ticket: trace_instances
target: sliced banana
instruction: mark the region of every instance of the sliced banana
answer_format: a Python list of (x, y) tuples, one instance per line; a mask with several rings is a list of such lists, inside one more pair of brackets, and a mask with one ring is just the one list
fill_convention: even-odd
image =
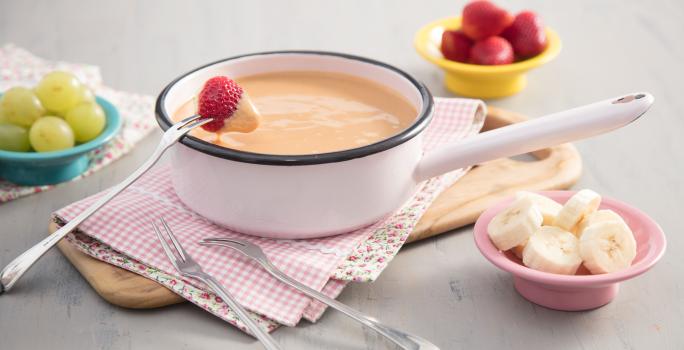
[(577, 234), (580, 238), (582, 234), (586, 228), (591, 226), (600, 222), (614, 221), (626, 224), (620, 215), (611, 210), (607, 209), (603, 209), (589, 214), (585, 216), (582, 220), (577, 226)]
[(585, 267), (593, 274), (599, 274), (617, 271), (628, 267), (636, 256), (636, 242), (632, 232), (628, 226), (623, 222), (613, 221), (604, 221), (586, 227), (580, 239), (579, 247), (580, 255), (584, 262)]
[(530, 237), (523, 251), (523, 261), (524, 265), (533, 269), (546, 272), (553, 273), (570, 275), (575, 274), (582, 262), (579, 252), (579, 245), (577, 237), (569, 232), (553, 226), (543, 226)]
[(579, 191), (569, 199), (558, 213), (552, 225), (567, 231), (578, 233), (575, 227), (584, 217), (584, 216), (597, 210), (601, 201), (601, 196), (597, 193), (587, 189)]
[(552, 199), (536, 193), (525, 191), (521, 191), (516, 193), (516, 198), (528, 198), (532, 200), (537, 206), (543, 217), (543, 225), (551, 225), (555, 219), (557, 215), (562, 208), (562, 205)]
[(522, 198), (515, 201), (507, 208), (502, 211), (493, 218), (488, 225), (488, 233), (490, 238), (496, 247), (503, 251), (508, 250), (518, 245), (522, 244), (540, 227), (543, 220), (542, 215), (532, 201), (528, 198)]
[(520, 259), (523, 259), (523, 253), (525, 246), (527, 242), (523, 244), (521, 244), (516, 246), (509, 250), (514, 254), (514, 255)]

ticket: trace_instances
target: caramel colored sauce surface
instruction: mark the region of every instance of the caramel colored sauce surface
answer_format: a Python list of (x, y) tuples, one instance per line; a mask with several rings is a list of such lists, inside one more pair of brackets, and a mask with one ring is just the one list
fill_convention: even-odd
[[(230, 132), (219, 134), (197, 129), (192, 131), (191, 135), (227, 148), (265, 154), (295, 155), (331, 152), (359, 147), (380, 141), (398, 133), (412, 124), (418, 112), (407, 100), (392, 89), (366, 79), (338, 73), (309, 71), (285, 71), (247, 76), (235, 79), (247, 93), (261, 115), (261, 123), (255, 131), (248, 133)], [(174, 113), (173, 119), (177, 121), (194, 114), (196, 110), (195, 102), (191, 99)]]

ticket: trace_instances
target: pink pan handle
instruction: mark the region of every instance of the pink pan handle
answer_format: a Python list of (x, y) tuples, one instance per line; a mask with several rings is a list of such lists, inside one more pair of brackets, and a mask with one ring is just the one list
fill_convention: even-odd
[(425, 155), (417, 166), (415, 176), (418, 182), (453, 170), (500, 158), (522, 154), (568, 142), (590, 137), (610, 131), (626, 125), (637, 119), (647, 111), (654, 101), (654, 97), (648, 93), (634, 93), (537, 118), (524, 122), (488, 131), (460, 141), (446, 145)]

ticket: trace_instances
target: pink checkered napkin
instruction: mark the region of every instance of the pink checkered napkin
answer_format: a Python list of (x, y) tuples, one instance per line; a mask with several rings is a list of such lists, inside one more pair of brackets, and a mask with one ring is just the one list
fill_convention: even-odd
[[(341, 267), (363, 269), (366, 264), (350, 267), (349, 257), (358, 253), (359, 247), (379, 247), (377, 233), (388, 234), (399, 231), (404, 237), (397, 237), (394, 248), (386, 250), (395, 253), (419, 218), (446, 183), (452, 182), (465, 172), (458, 171), (445, 175), (443, 181), (427, 181), (419, 192), (393, 215), (382, 221), (351, 233), (326, 238), (294, 241), (268, 239), (244, 235), (214, 225), (185, 207), (172, 189), (168, 166), (160, 166), (152, 170), (80, 226), (81, 231), (113, 251), (102, 255), (87, 249), (81, 249), (102, 260), (121, 266), (126, 266), (110, 258), (116, 253), (133, 259), (140, 264), (138, 269), (127, 266), (132, 271), (151, 278), (149, 270), (160, 271), (176, 281), (188, 284), (201, 290), (205, 287), (193, 281), (186, 281), (179, 277), (162, 250), (151, 228), (151, 221), (163, 215), (185, 248), (206, 271), (214, 276), (247, 308), (276, 322), (290, 326), (296, 325), (303, 315), (314, 321), (322, 314), (324, 307), (276, 280), (254, 263), (227, 248), (201, 246), (196, 243), (203, 238), (221, 236), (248, 240), (260, 246), (279, 269), (308, 286), (332, 296), (337, 296), (346, 283), (343, 279), (331, 280)], [(440, 144), (466, 137), (478, 132), (484, 120), (474, 112), (483, 102), (463, 99), (437, 99), (434, 119), (426, 132), (425, 149), (429, 151)], [(72, 219), (99, 197), (101, 193), (60, 209), (55, 215), (65, 221)], [(202, 301), (185, 293), (178, 294), (201, 306), (205, 305)], [(204, 308), (224, 318), (228, 318), (211, 308)], [(366, 245), (370, 239), (375, 241), (370, 245)], [(381, 270), (386, 265), (376, 265)], [(385, 264), (390, 257), (383, 257)]]

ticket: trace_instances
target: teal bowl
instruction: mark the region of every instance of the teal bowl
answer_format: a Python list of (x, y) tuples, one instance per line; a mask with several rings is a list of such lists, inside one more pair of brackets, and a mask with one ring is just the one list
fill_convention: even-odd
[(120, 116), (115, 106), (105, 99), (97, 96), (96, 101), (104, 110), (107, 122), (105, 128), (98, 137), (85, 143), (79, 144), (72, 148), (53, 152), (16, 152), (0, 150), (0, 178), (21, 185), (31, 186), (55, 184), (73, 179), (84, 172), (89, 166), (88, 153), (110, 141), (121, 130), (122, 122)]

